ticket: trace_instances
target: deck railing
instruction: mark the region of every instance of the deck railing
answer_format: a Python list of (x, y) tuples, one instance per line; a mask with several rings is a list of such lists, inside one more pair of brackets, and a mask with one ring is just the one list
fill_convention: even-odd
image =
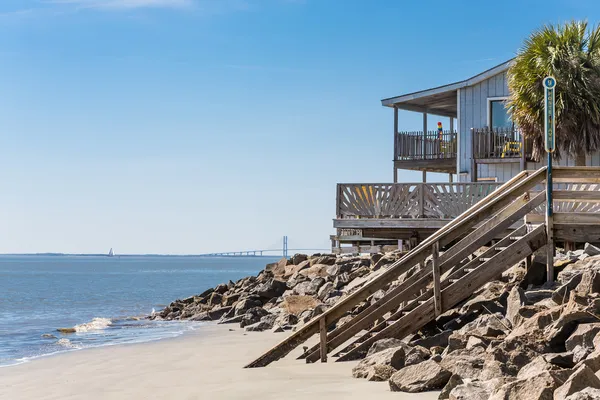
[(358, 184), (337, 184), (336, 214), (338, 219), (351, 218), (428, 218), (451, 219), (456, 217), (499, 187), (501, 183), (425, 183), (375, 184), (368, 183)]
[(437, 131), (429, 131), (424, 134), (423, 131), (414, 131), (412, 132), (398, 132), (395, 137), (394, 150), (395, 148), (395, 160), (399, 161), (406, 160), (433, 160), (442, 158), (455, 158), (457, 153), (457, 132), (445, 131), (441, 133)]
[(523, 142), (519, 130), (512, 128), (495, 128), (497, 129), (484, 128), (478, 129), (472, 128), (473, 152), (474, 159), (494, 159), (517, 158), (521, 158), (524, 150), (526, 159), (530, 159), (532, 152), (532, 141), (526, 138)]

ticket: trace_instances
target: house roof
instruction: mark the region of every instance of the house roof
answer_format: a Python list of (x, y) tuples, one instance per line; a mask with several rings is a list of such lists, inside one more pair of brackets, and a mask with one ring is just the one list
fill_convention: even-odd
[(474, 85), (507, 70), (513, 61), (512, 59), (465, 80), (437, 87), (398, 96), (381, 100), (383, 106), (392, 107), (411, 111), (424, 112), (442, 116), (456, 117), (457, 113), (457, 93), (458, 89)]

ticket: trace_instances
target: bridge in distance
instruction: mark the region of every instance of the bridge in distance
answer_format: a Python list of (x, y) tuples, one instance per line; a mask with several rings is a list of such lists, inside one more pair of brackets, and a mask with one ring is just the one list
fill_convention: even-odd
[(320, 249), (298, 248), (288, 248), (288, 237), (283, 235), (283, 244), (282, 248), (272, 249), (260, 249), (254, 250), (236, 251), (228, 252), (212, 253), (202, 254), (199, 256), (206, 257), (255, 257), (268, 256), (272, 254), (275, 256), (279, 253), (284, 257), (287, 258), (290, 251), (296, 252), (301, 251), (330, 251), (330, 249)]

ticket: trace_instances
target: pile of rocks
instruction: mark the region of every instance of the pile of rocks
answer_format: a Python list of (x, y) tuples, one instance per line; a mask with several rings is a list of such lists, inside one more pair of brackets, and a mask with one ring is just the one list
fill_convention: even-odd
[[(311, 256), (297, 254), (290, 258), (269, 265), (255, 277), (251, 276), (225, 284), (221, 284), (198, 295), (175, 301), (161, 311), (151, 316), (150, 319), (165, 320), (219, 321), (219, 323), (237, 323), (247, 331), (262, 331), (272, 329), (276, 331), (295, 329), (318, 315), (380, 273), (389, 265), (398, 259), (403, 253), (392, 252), (385, 255), (354, 257), (316, 254)], [(366, 306), (369, 302), (364, 302), (337, 323), (342, 324)]]
[(353, 370), (354, 377), (377, 381), (388, 381), (392, 391), (417, 392), (442, 389), (439, 399), (540, 399), (571, 400), (600, 399), (600, 249), (586, 244), (585, 250), (556, 255), (555, 264), (559, 271), (555, 284), (539, 284), (545, 264), (534, 264), (528, 272), (521, 264), (514, 267), (499, 280), (490, 282), (461, 305), (445, 313), (419, 332), (401, 340), (385, 339), (375, 343), (367, 356)]
[[(495, 281), (489, 282), (466, 301), (443, 314), (417, 332), (402, 339), (385, 339), (374, 343), (367, 355), (353, 370), (353, 376), (374, 381), (388, 381), (392, 391), (415, 392), (442, 390), (440, 399), (567, 399), (571, 400), (600, 399), (600, 249), (587, 244), (584, 250), (557, 254), (555, 265), (559, 272), (555, 284), (545, 284), (545, 263), (534, 263), (528, 271), (522, 263), (511, 268)], [(217, 321), (221, 323), (236, 323), (248, 331), (279, 331), (296, 329), (304, 324), (385, 271), (387, 267), (402, 256), (398, 251), (383, 255), (355, 257), (327, 255), (297, 255), (266, 266), (258, 275), (219, 285), (199, 295), (176, 301), (151, 318), (169, 320)], [(358, 305), (337, 322), (338, 327), (379, 299), (416, 271), (415, 267)]]

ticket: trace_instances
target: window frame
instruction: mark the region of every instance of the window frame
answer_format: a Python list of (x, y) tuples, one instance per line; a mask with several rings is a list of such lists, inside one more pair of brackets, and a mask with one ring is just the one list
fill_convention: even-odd
[(509, 99), (509, 96), (499, 96), (495, 97), (488, 97), (487, 100), (487, 125), (489, 129), (493, 129), (492, 124), (492, 102), (497, 101), (505, 101)]

